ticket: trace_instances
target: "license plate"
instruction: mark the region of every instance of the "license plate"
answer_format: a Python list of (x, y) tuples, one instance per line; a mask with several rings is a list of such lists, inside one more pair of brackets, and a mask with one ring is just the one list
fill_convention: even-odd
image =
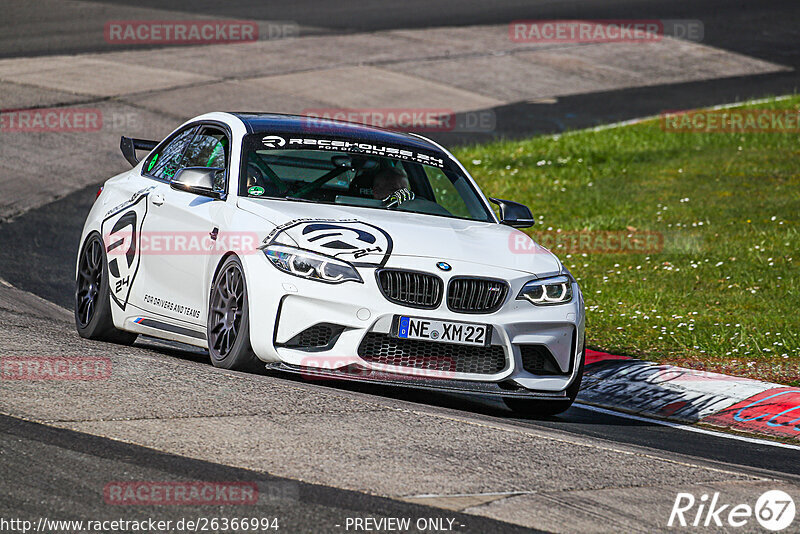
[(396, 334), (398, 338), (462, 344), (478, 346), (488, 346), (491, 340), (491, 330), (489, 325), (434, 320), (404, 316), (400, 316), (397, 325)]

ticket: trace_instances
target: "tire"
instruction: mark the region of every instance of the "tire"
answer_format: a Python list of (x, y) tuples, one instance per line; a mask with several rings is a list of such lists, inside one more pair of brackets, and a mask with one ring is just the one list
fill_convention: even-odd
[(107, 259), (103, 241), (99, 234), (91, 233), (85, 242), (79, 256), (78, 272), (76, 277), (74, 314), (77, 330), (80, 336), (84, 338), (127, 345), (131, 345), (138, 338), (137, 334), (120, 330), (115, 327), (112, 318)]
[(507, 397), (503, 398), (505, 405), (516, 414), (525, 416), (538, 417), (544, 417), (557, 415), (569, 409), (576, 399), (581, 386), (585, 359), (585, 338), (584, 341), (584, 349), (581, 354), (578, 374), (575, 380), (566, 388), (567, 400), (551, 401), (511, 397)]
[(259, 361), (253, 351), (250, 343), (248, 293), (242, 264), (237, 256), (229, 256), (224, 262), (212, 285), (207, 323), (207, 337), (211, 362), (215, 367), (241, 371), (252, 371), (259, 369)]

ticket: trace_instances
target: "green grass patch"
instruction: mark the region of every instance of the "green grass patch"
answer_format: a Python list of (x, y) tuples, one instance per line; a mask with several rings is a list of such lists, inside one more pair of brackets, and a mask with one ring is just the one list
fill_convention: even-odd
[[(648, 231), (663, 234), (663, 248), (653, 253), (584, 253), (553, 249), (581, 284), (586, 303), (589, 347), (653, 360), (800, 385), (800, 228), (800, 136), (796, 133), (671, 133), (663, 131), (658, 119), (637, 124), (598, 131), (589, 130), (460, 148), (455, 152), (487, 194), (528, 204), (538, 223), (526, 232), (541, 242), (546, 233), (577, 231)], [(786, 99), (745, 107), (800, 110), (800, 95)]]

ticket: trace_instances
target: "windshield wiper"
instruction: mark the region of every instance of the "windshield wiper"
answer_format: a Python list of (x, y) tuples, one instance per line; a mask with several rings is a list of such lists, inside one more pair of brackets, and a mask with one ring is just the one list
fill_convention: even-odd
[(280, 197), (288, 200), (299, 201), (310, 203), (317, 203), (317, 201), (311, 199), (292, 196), (287, 196), (285, 197)]

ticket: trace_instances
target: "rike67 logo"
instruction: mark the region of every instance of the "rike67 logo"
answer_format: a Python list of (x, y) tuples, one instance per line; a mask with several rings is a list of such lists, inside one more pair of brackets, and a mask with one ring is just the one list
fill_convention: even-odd
[(751, 524), (753, 517), (764, 529), (775, 532), (781, 531), (792, 525), (795, 518), (796, 510), (794, 501), (790, 495), (780, 490), (770, 490), (762, 494), (756, 501), (754, 507), (746, 503), (725, 503), (720, 497), (720, 492), (715, 492), (712, 497), (704, 493), (699, 499), (690, 493), (678, 493), (667, 524), (670, 527), (714, 527), (737, 528)]

